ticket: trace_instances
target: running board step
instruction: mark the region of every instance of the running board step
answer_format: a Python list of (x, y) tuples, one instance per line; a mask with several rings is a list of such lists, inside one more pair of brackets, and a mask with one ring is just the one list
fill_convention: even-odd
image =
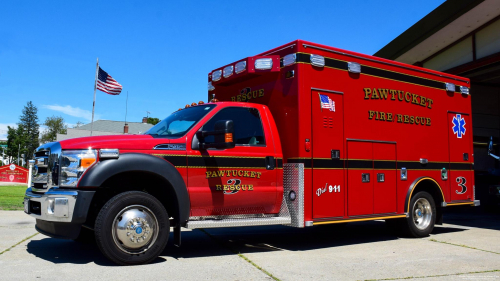
[(268, 217), (266, 218), (256, 218), (234, 219), (208, 220), (194, 221), (188, 221), (185, 227), (189, 229), (204, 228), (208, 228), (231, 227), (252, 226), (271, 225), (291, 225), (291, 217)]

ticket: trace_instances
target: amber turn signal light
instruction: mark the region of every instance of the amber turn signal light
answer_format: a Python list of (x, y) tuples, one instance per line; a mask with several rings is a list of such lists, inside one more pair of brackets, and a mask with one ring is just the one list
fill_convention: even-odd
[(82, 158), (80, 161), (80, 167), (85, 168), (85, 169), (89, 167), (95, 162), (95, 158)]
[(231, 133), (226, 133), (225, 136), (225, 142), (233, 142), (233, 134)]

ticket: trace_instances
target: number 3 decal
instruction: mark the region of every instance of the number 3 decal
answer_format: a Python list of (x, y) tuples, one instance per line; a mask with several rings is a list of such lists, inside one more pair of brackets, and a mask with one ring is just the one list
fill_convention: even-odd
[(457, 194), (464, 194), (466, 192), (467, 188), (465, 184), (466, 184), (466, 178), (464, 177), (458, 177), (457, 176), (456, 181), (458, 184), (462, 189), (460, 192), (457, 190), (456, 191)]

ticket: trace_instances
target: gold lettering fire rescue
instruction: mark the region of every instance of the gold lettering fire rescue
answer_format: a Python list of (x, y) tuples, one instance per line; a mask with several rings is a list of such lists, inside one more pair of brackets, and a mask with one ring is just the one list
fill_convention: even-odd
[[(387, 112), (382, 112), (370, 110), (368, 110), (368, 119), (371, 120), (382, 121), (393, 122), (411, 124), (426, 126), (431, 126), (431, 117), (416, 116), (399, 114), (395, 114)], [(394, 116), (396, 117), (394, 121)]]
[(262, 173), (260, 172), (251, 171), (239, 170), (219, 170), (215, 171), (206, 171), (206, 179), (211, 178), (224, 177), (240, 177), (255, 178), (260, 179)]

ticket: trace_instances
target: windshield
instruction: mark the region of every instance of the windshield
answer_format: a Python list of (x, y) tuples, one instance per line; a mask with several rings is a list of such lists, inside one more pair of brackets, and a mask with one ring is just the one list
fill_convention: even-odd
[(187, 108), (183, 109), (172, 114), (148, 130), (145, 134), (151, 135), (155, 137), (160, 137), (175, 138), (183, 136), (187, 132), (201, 119), (216, 106), (213, 104), (207, 104), (205, 105), (200, 105)]

